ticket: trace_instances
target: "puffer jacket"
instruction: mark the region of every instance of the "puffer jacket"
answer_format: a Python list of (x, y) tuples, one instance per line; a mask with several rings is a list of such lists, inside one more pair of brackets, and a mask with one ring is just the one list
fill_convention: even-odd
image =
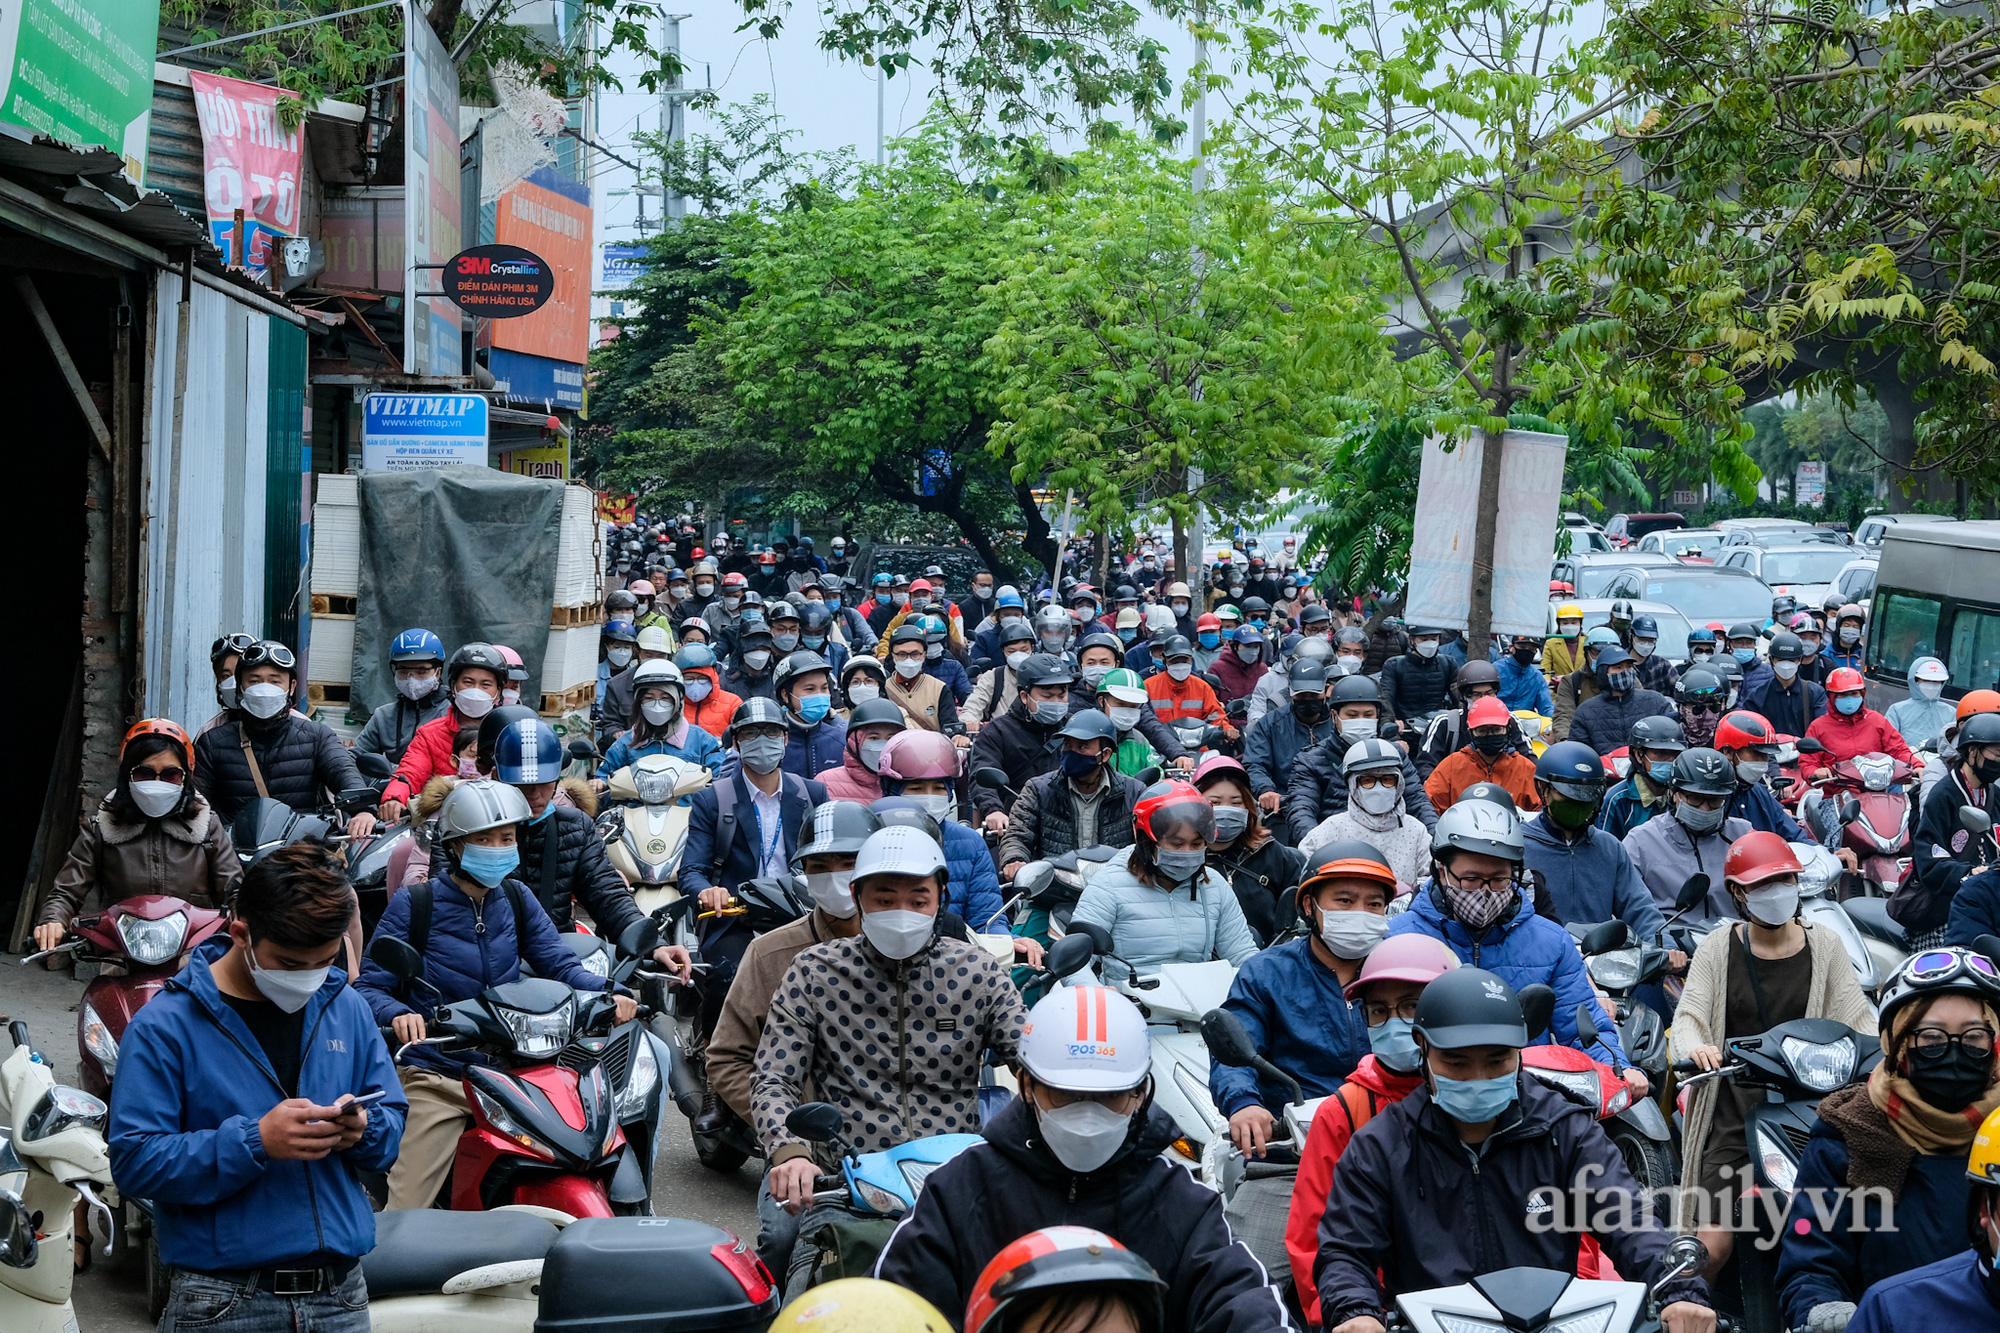
[[(882, 1151), (916, 1138), (979, 1131), (978, 1081), (989, 1051), (1014, 1061), (1027, 1014), (1003, 963), (980, 946), (938, 936), (908, 960), (889, 960), (862, 936), (814, 945), (800, 951), (778, 987), (757, 1050), (751, 1097), (755, 1128), (772, 1165), (814, 1154), (784, 1123), (806, 1087), (844, 1112), (846, 1137), (863, 1152)], [(923, 1076), (912, 1077), (907, 1063), (911, 1049), (922, 1052)]]
[(697, 676), (706, 678), (711, 683), (711, 691), (707, 698), (697, 701), (690, 697), (685, 700), (683, 715), (689, 722), (719, 739), (723, 739), (728, 727), (743, 699), (721, 687), (717, 670), (713, 667), (691, 668), (684, 675), (684, 679)]
[(833, 715), (816, 724), (803, 726), (787, 712), (788, 740), (782, 768), (802, 778), (815, 777), (820, 770), (841, 764), (845, 745), (847, 728), (845, 722)]
[(683, 717), (675, 720), (673, 732), (665, 736), (655, 735), (645, 742), (636, 741), (634, 729), (623, 732), (611, 744), (594, 775), (605, 782), (620, 769), (645, 757), (660, 755), (702, 765), (719, 776), (728, 754), (714, 735)]
[(963, 1311), (983, 1270), (1000, 1250), (1028, 1232), (1058, 1224), (1085, 1226), (1117, 1237), (1167, 1282), (1160, 1333), (1276, 1333), (1291, 1327), (1268, 1276), (1225, 1221), (1222, 1198), (1164, 1155), (1179, 1131), (1168, 1113), (1152, 1104), (1137, 1115), (1124, 1143), (1106, 1164), (1090, 1174), (1073, 1174), (1058, 1161), (1040, 1136), (1034, 1116), (1017, 1097), (983, 1131), (985, 1140), (940, 1166), (881, 1252), (873, 1276), (911, 1290), (941, 1310)]
[(982, 834), (954, 820), (945, 820), (941, 826), (948, 881), (946, 911), (959, 916), (974, 932), (1007, 933), (1006, 920), (994, 921), (1000, 915), (1003, 904), (996, 867)]
[(1451, 700), (1450, 692), (1457, 670), (1441, 651), (1436, 657), (1425, 659), (1410, 653), (1391, 658), (1383, 664), (1380, 681), (1382, 698), (1389, 716), (1399, 721), (1409, 720), (1447, 708)]
[(455, 708), (448, 708), (444, 713), (419, 728), (398, 766), (397, 773), (383, 792), (383, 802), (397, 802), (407, 806), (434, 776), (457, 774), (457, 765), (453, 747), (459, 731), (472, 723), (456, 712)]
[(861, 762), (854, 744), (843, 747), (840, 765), (823, 770), (811, 776), (825, 787), (829, 799), (856, 801), (866, 804), (882, 798), (884, 793), (879, 775), (867, 769)]
[(625, 880), (610, 863), (604, 842), (589, 811), (551, 803), (542, 822), (523, 825), (519, 842), (520, 865), (514, 875), (542, 905), (558, 933), (573, 929), (575, 903), (580, 899), (600, 935), (615, 940), (642, 915)]
[(1247, 664), (1242, 661), (1233, 644), (1225, 644), (1223, 649), (1206, 670), (1220, 683), (1216, 687), (1217, 696), (1225, 706), (1238, 699), (1247, 701), (1269, 668), (1262, 660)]
[(1830, 700), (1828, 710), (1807, 727), (1807, 736), (1822, 743), (1823, 751), (1801, 755), (1800, 776), (1809, 782), (1821, 769), (1830, 769), (1840, 762), (1867, 753), (1885, 753), (1914, 766), (1915, 760), (1912, 751), (1901, 735), (1882, 714), (1865, 706), (1851, 717), (1833, 711)]
[(1117, 955), (1143, 972), (1165, 963), (1225, 960), (1240, 966), (1258, 950), (1231, 885), (1215, 869), (1205, 868), (1194, 883), (1164, 890), (1141, 882), (1129, 869), (1130, 850), (1109, 859), (1085, 887), (1072, 916), (1072, 922), (1092, 922), (1110, 931)]
[[(1336, 735), (1327, 743), (1313, 747), (1299, 755), (1292, 767), (1280, 814), (1289, 821), (1295, 845), (1322, 820), (1349, 807), (1348, 784), (1341, 767), (1348, 745)], [(1422, 821), (1427, 830), (1435, 827), (1438, 817), (1414, 765), (1405, 754), (1400, 784), (1405, 811)]]
[(240, 741), (245, 727), (269, 796), (298, 811), (310, 811), (320, 807), (323, 792), (335, 794), (365, 786), (346, 748), (329, 728), (318, 722), (287, 712), (271, 722), (246, 721), (240, 714), (195, 741), (194, 779), (198, 790), (226, 825), (259, 793)]
[(1649, 689), (1639, 688), (1627, 692), (1621, 697), (1615, 697), (1607, 691), (1579, 704), (1570, 722), (1568, 739), (1589, 745), (1602, 756), (1627, 745), (1632, 725), (1642, 717), (1675, 715), (1675, 705), (1668, 698)]
[(1465, 789), (1479, 782), (1494, 782), (1504, 787), (1522, 812), (1540, 809), (1540, 799), (1535, 786), (1535, 762), (1510, 749), (1491, 757), (1481, 754), (1473, 745), (1467, 745), (1445, 759), (1433, 771), (1423, 787), (1434, 809), (1448, 809)]
[(353, 748), (358, 752), (383, 754), (392, 764), (400, 761), (421, 725), (441, 715), (450, 707), (448, 693), (440, 684), (427, 698), (414, 703), (401, 695), (374, 710), (368, 723), (355, 741)]
[(115, 816), (112, 797), (107, 795), (71, 848), (36, 919), (38, 923), (68, 924), (88, 903), (94, 889), (105, 906), (135, 896), (155, 894), (178, 897), (198, 907), (220, 909), (228, 903), (243, 872), (225, 827), (199, 793), (189, 793), (183, 809), (175, 815), (126, 823)]
[(1144, 787), (1134, 778), (1114, 770), (1107, 770), (1104, 779), (1110, 786), (1097, 803), (1095, 837), (1090, 844), (1078, 844), (1075, 797), (1066, 776), (1058, 770), (1029, 781), (1009, 815), (1009, 826), (1000, 843), (999, 864), (1003, 867), (1017, 861), (1046, 859), (1079, 849), (1080, 845), (1130, 846), (1133, 838), (1133, 809)]
[(1555, 989), (1557, 1000), (1550, 1027), (1556, 1045), (1577, 1045), (1576, 1009), (1587, 1003), (1601, 1035), (1588, 1052), (1620, 1071), (1629, 1065), (1618, 1039), (1617, 1030), (1596, 997), (1577, 946), (1564, 926), (1537, 914), (1532, 894), (1521, 893), (1515, 914), (1476, 935), (1462, 923), (1444, 915), (1441, 892), (1433, 882), (1413, 895), (1408, 908), (1389, 923), (1388, 936), (1419, 932), (1444, 941), (1464, 964), (1493, 972), (1517, 990), (1529, 984), (1545, 984)]
[(1300, 721), (1288, 704), (1271, 709), (1249, 727), (1245, 737), (1243, 762), (1254, 793), (1282, 792), (1299, 755), (1338, 736), (1338, 724), (1330, 716), (1316, 725), (1308, 726)]
[[(1008, 775), (1009, 783), (1017, 792), (1024, 792), (1031, 780), (1056, 768), (1061, 741), (1054, 734), (1065, 724), (1062, 720), (1046, 724), (1033, 719), (1023, 698), (1018, 697), (1002, 715), (982, 727), (975, 738), (969, 755), (968, 770), (973, 772), (982, 767), (997, 767)], [(997, 790), (976, 784), (973, 788), (973, 804), (980, 818), (1005, 810), (1002, 796)]]

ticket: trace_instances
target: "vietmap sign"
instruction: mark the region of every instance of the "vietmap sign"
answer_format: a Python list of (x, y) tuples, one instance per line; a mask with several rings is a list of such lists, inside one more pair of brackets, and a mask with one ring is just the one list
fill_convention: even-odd
[(123, 156), (127, 174), (135, 181), (142, 179), (152, 103), (154, 53), (158, 44), (159, 6), (155, 0), (15, 0), (0, 6), (0, 118), (69, 144), (103, 146)]
[(449, 261), (443, 275), (443, 291), (465, 314), (485, 318), (516, 318), (534, 313), (555, 293), (554, 271), (536, 254), (515, 245), (493, 244), (477, 246), (460, 252)]
[(476, 394), (372, 393), (364, 400), (363, 465), (366, 470), (401, 471), (461, 464), (486, 467), (489, 420), (486, 398)]
[[(189, 77), (202, 134), (206, 207), (211, 234), (229, 264), (244, 264), (255, 277), (267, 272), (275, 238), (296, 235), (300, 214), (301, 128), (284, 129), (279, 112), (279, 98), (293, 96), (270, 86), (190, 70)], [(247, 259), (235, 254), (235, 211), (243, 210)]]

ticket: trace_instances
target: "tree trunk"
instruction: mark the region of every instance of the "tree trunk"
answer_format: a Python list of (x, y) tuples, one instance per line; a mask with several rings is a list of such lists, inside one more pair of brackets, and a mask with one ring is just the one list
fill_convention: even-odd
[[(1060, 544), (1053, 534), (1053, 529), (1043, 515), (1034, 499), (1032, 486), (1025, 482), (1016, 482), (1013, 488), (1022, 517), (1025, 534), (1021, 543), (1024, 550), (1042, 564), (1047, 571), (1052, 585), (1059, 579), (1058, 559), (1060, 554)], [(997, 569), (992, 571), (998, 579), (1001, 573)]]
[(1195, 580), (1190, 577), (1188, 571), (1198, 567), (1198, 563), (1192, 561), (1189, 546), (1189, 533), (1182, 517), (1176, 510), (1171, 517), (1174, 566), (1172, 571), (1173, 577), (1167, 582), (1180, 581), (1187, 582), (1191, 590), (1195, 587)]
[(1472, 570), (1466, 639), (1469, 659), (1484, 660), (1490, 641), (1493, 600), (1494, 567), (1504, 434), (1482, 432), (1482, 457), (1472, 560)]
[(441, 44), (449, 51), (452, 46), (452, 33), (463, 7), (462, 0), (434, 0), (426, 14), (428, 24)]
[(978, 553), (989, 571), (998, 571), (1001, 567), (997, 554), (984, 528), (963, 505), (964, 468), (960, 467), (953, 472), (950, 484), (931, 495), (920, 494), (891, 468), (879, 463), (870, 468), (870, 476), (889, 498), (913, 505), (920, 512), (940, 514), (953, 520), (967, 541)]

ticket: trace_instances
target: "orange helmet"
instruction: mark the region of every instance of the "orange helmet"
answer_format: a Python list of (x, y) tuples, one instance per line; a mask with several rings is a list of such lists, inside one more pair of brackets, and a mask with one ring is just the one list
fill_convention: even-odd
[(1141, 1330), (1159, 1327), (1166, 1284), (1147, 1263), (1106, 1233), (1081, 1226), (1053, 1226), (1034, 1231), (1006, 1245), (985, 1267), (976, 1282), (963, 1319), (964, 1333), (1008, 1333), (1028, 1311), (1039, 1306), (1038, 1297), (1074, 1287), (1095, 1291), (1109, 1288), (1132, 1301)]
[(1776, 832), (1753, 830), (1731, 844), (1724, 866), (1726, 880), (1747, 886), (1752, 886), (1786, 874), (1799, 875), (1803, 867), (1788, 842)]
[(1977, 713), (2000, 712), (2000, 691), (1989, 689), (1977, 689), (1965, 693), (1957, 703), (1956, 720), (1961, 722), (1969, 716)]
[(1839, 667), (1830, 672), (1825, 683), (1826, 693), (1830, 695), (1865, 690), (1866, 682), (1861, 672), (1851, 667)]
[(120, 749), (121, 757), (134, 740), (145, 735), (157, 735), (166, 737), (177, 745), (181, 752), (184, 763), (192, 770), (194, 763), (194, 752), (191, 740), (184, 729), (170, 719), (160, 718), (147, 718), (139, 721), (128, 729), (121, 741)]

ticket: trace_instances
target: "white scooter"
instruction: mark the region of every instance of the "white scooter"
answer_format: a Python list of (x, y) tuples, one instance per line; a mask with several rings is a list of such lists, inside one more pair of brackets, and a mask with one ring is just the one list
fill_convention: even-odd
[(1668, 1245), (1662, 1279), (1649, 1289), (1644, 1283), (1585, 1280), (1564, 1272), (1521, 1266), (1478, 1276), (1466, 1284), (1398, 1296), (1388, 1327), (1395, 1333), (1462, 1333), (1466, 1329), (1505, 1330), (1509, 1333), (1549, 1333), (1586, 1328), (1604, 1333), (1656, 1333), (1659, 1328), (1659, 1290), (1668, 1283), (1703, 1268), (1707, 1260), (1706, 1248), (1692, 1236), (1680, 1236)]
[(78, 1325), (71, 1299), (74, 1276), (73, 1219), (79, 1200), (87, 1201), (108, 1237), (112, 1218), (100, 1195), (111, 1183), (104, 1131), (108, 1114), (105, 1103), (75, 1088), (56, 1084), (51, 1068), (30, 1050), (26, 1025), (17, 1021), (10, 1026), (16, 1047), (0, 1066), (0, 1328), (9, 1333), (76, 1333)]

